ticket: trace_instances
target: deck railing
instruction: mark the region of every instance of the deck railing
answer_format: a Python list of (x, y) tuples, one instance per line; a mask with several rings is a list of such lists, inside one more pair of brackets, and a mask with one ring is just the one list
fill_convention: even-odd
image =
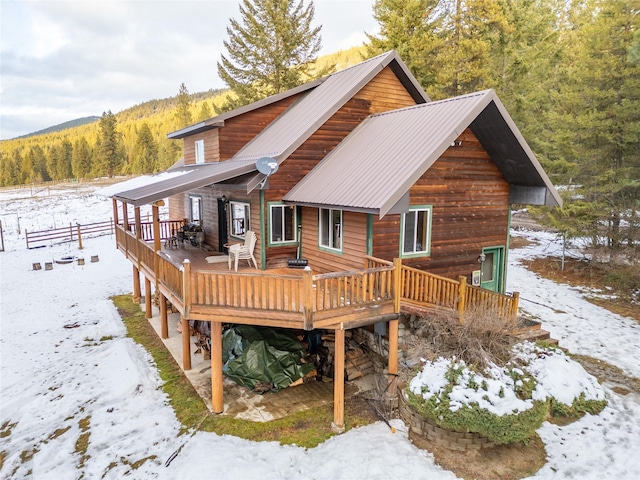
[(175, 302), (182, 312), (195, 319), (205, 319), (224, 316), (249, 323), (259, 322), (262, 317), (268, 324), (300, 328), (319, 328), (335, 324), (336, 318), (359, 319), (399, 312), (401, 304), (419, 307), (440, 307), (457, 311), (462, 321), (465, 312), (487, 310), (515, 322), (518, 306), (518, 294), (506, 295), (467, 285), (465, 276), (456, 281), (403, 265), (399, 259), (394, 263), (372, 257), (365, 257), (365, 268), (361, 270), (313, 275), (311, 271), (305, 271), (302, 276), (294, 275), (244, 273), (212, 271), (192, 271), (188, 261), (179, 266), (162, 253), (157, 254), (143, 238), (139, 240), (119, 226), (116, 230), (117, 245), (126, 252), (127, 257), (152, 274), (166, 294)]
[(401, 302), (421, 306), (429, 306), (442, 307), (457, 311), (461, 321), (463, 321), (465, 312), (488, 312), (511, 321), (515, 322), (517, 318), (519, 298), (519, 293), (515, 292), (511, 296), (467, 284), (466, 277), (462, 276), (457, 281), (410, 267), (402, 265), (401, 270)]
[[(166, 240), (177, 234), (178, 231), (181, 230), (184, 224), (183, 220), (162, 220), (159, 222), (160, 226), (160, 240)], [(153, 222), (140, 222), (140, 238), (148, 243), (154, 239), (153, 228)], [(136, 223), (131, 221), (128, 225), (128, 231), (135, 236), (136, 230)], [(119, 224), (122, 228), (122, 223)]]

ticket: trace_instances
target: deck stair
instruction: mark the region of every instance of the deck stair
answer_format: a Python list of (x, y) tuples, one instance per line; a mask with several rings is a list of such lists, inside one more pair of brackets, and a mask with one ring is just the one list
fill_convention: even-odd
[(521, 340), (526, 340), (534, 342), (537, 341), (544, 341), (551, 344), (558, 344), (558, 340), (551, 338), (550, 332), (541, 328), (541, 323), (531, 319), (522, 317), (518, 317), (517, 325), (515, 331), (515, 337)]

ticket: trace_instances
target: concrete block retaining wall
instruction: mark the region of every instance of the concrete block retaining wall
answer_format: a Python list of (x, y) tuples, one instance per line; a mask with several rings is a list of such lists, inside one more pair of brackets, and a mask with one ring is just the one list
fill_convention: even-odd
[(404, 389), (401, 389), (398, 394), (398, 398), (399, 414), (401, 418), (409, 427), (409, 435), (410, 439), (414, 435), (456, 451), (478, 450), (495, 446), (495, 443), (477, 433), (463, 432), (458, 432), (445, 429), (437, 425), (414, 411), (405, 397)]

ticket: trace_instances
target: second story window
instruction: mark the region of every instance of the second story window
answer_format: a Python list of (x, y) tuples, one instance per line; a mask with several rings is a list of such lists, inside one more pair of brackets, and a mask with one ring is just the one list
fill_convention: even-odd
[(244, 238), (247, 230), (250, 230), (250, 204), (248, 203), (231, 201), (230, 204), (231, 216), (230, 221), (231, 225), (230, 234), (235, 237)]
[(204, 140), (199, 140), (195, 141), (195, 160), (197, 164), (206, 162), (205, 161), (204, 148)]

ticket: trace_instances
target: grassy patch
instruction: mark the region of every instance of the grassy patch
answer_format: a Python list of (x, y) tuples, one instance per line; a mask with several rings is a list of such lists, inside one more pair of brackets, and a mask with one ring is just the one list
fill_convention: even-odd
[(9, 421), (5, 421), (0, 428), (0, 438), (4, 438), (10, 436), (11, 434), (12, 429), (17, 425), (17, 421), (16, 423), (10, 423)]
[(78, 466), (79, 469), (83, 468), (86, 461), (91, 457), (87, 453), (91, 432), (89, 430), (91, 417), (87, 416), (79, 421), (78, 424), (82, 433), (81, 433), (76, 442), (75, 447), (75, 451), (81, 455), (80, 462)]
[[(266, 422), (255, 422), (211, 414), (201, 398), (186, 377), (181, 369), (145, 317), (139, 305), (133, 302), (131, 295), (120, 295), (112, 298), (127, 329), (127, 335), (146, 349), (154, 359), (166, 393), (178, 419), (184, 427), (184, 432), (193, 428), (217, 433), (221, 435), (226, 434), (256, 441), (278, 441), (282, 444), (295, 444), (302, 447), (311, 448), (316, 446), (332, 436), (331, 425), (333, 418), (333, 405), (328, 405), (297, 412), (284, 418)], [(348, 430), (357, 426), (366, 425), (376, 420), (355, 406), (350, 411), (348, 402), (345, 406), (345, 428)]]
[(53, 434), (50, 435), (47, 440), (52, 440), (57, 438), (61, 436), (68, 431), (71, 427), (72, 426), (66, 426), (68, 427), (56, 429)]
[(528, 269), (544, 277), (559, 283), (565, 283), (575, 287), (579, 287), (597, 289), (605, 293), (606, 297), (591, 295), (584, 297), (590, 302), (619, 315), (635, 319), (640, 324), (640, 309), (632, 299), (640, 284), (640, 273), (635, 269), (624, 267), (615, 268), (611, 266), (601, 265), (583, 260), (569, 258), (565, 259), (564, 271), (560, 259), (546, 257), (521, 261)]

